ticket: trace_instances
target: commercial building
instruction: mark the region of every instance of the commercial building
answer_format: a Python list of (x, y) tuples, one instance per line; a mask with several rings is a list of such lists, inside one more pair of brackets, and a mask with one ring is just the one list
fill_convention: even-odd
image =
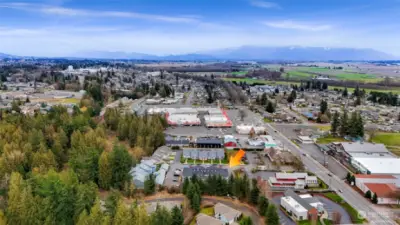
[(366, 194), (369, 190), (371, 193), (371, 198), (375, 194), (377, 194), (378, 200), (378, 204), (399, 204), (399, 202), (395, 194), (396, 194), (400, 185), (400, 178), (390, 175), (381, 175), (359, 174), (355, 174), (355, 184), (359, 190)]
[(221, 148), (223, 147), (223, 143), (221, 139), (220, 138), (212, 137), (200, 137), (195, 140), (195, 147), (200, 148)]
[(190, 143), (190, 139), (186, 137), (177, 137), (167, 136), (166, 138), (165, 136), (166, 146), (172, 147), (174, 146), (183, 147), (189, 147)]
[(262, 126), (258, 126), (248, 125), (241, 124), (241, 125), (236, 126), (236, 132), (239, 134), (248, 135), (253, 129), (255, 134), (266, 134), (266, 128)]
[(229, 175), (229, 173), (227, 169), (215, 166), (204, 167), (202, 166), (195, 166), (191, 167), (185, 167), (183, 170), (183, 176), (184, 178), (189, 177), (189, 178), (195, 175), (200, 178), (204, 178), (203, 179), (213, 175), (221, 176), (227, 179)]
[(297, 140), (301, 143), (304, 144), (312, 144), (315, 142), (308, 136), (298, 136)]
[(215, 218), (216, 218), (225, 224), (231, 224), (235, 223), (242, 214), (241, 212), (237, 210), (227, 206), (221, 203), (217, 203), (214, 207)]
[(352, 158), (391, 158), (396, 157), (382, 144), (371, 143), (365, 142), (341, 142), (337, 143), (334, 143), (337, 152), (343, 155), (344, 158), (351, 162)]
[(234, 148), (238, 147), (238, 142), (236, 138), (234, 136), (230, 135), (225, 135), (224, 138), (224, 147), (227, 148)]
[(293, 189), (304, 189), (307, 187), (315, 187), (319, 185), (318, 178), (315, 176), (310, 176), (306, 173), (277, 173), (276, 172), (275, 177), (269, 177), (268, 182), (271, 188), (280, 190)]
[(376, 157), (366, 158), (362, 157), (358, 157), (356, 158), (352, 158), (351, 161), (351, 165), (355, 168), (362, 173), (367, 174), (385, 174), (400, 175), (400, 158), (396, 158), (382, 157), (383, 158)]
[(319, 212), (323, 211), (322, 203), (320, 203), (318, 199), (311, 197), (313, 196), (307, 195), (302, 197), (298, 195), (292, 190), (288, 190), (284, 192), (284, 197), (281, 197), (281, 201), (280, 203), (282, 208), (286, 210), (293, 220), (298, 221), (313, 219), (317, 219)]

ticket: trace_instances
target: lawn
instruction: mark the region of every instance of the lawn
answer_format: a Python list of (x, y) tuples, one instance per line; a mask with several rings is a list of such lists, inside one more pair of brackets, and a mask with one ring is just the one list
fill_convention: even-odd
[(234, 72), (231, 72), (232, 75), (244, 75), (248, 73), (248, 71), (238, 71)]
[[(301, 79), (308, 78), (315, 76), (315, 75), (310, 74), (310, 73), (298, 71), (287, 71), (289, 72), (285, 73), (289, 75), (289, 78), (293, 78), (297, 79), (297, 78)], [(286, 75), (281, 75), (286, 78), (288, 76)]]
[(344, 73), (340, 74), (335, 74), (331, 76), (335, 76), (337, 79), (344, 80), (361, 81), (362, 81), (370, 83), (374, 83), (384, 80), (381, 78), (379, 78), (374, 75), (370, 74), (349, 73), (348, 73)]
[(385, 144), (386, 147), (393, 153), (399, 156), (400, 156), (400, 133), (390, 133), (380, 132), (376, 134), (370, 141), (377, 143), (380, 143)]
[(334, 142), (342, 142), (347, 141), (343, 138), (339, 137), (334, 137), (331, 135), (327, 135), (326, 137), (322, 137), (317, 139), (317, 144), (328, 144)]
[(359, 214), (356, 209), (355, 209), (341, 198), (340, 196), (335, 193), (331, 192), (332, 193), (324, 193), (323, 195), (329, 199), (335, 202), (344, 208), (349, 214), (353, 223), (358, 224), (363, 224), (365, 220), (366, 219), (363, 219), (359, 218)]
[(269, 123), (273, 122), (271, 119), (265, 118), (263, 119), (265, 123)]
[(322, 131), (330, 131), (331, 129), (331, 125), (329, 124), (324, 125), (326, 124), (317, 124), (316, 127)]
[(371, 140), (373, 142), (380, 143), (384, 144), (388, 146), (399, 146), (400, 148), (400, 133), (391, 133), (379, 132), (381, 133), (377, 133)]

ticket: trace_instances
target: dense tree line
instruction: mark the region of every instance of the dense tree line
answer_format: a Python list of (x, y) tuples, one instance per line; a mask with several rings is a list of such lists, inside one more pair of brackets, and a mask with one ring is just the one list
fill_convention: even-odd
[(201, 197), (202, 195), (225, 196), (233, 196), (237, 198), (242, 202), (246, 202), (257, 207), (261, 216), (267, 216), (266, 225), (279, 225), (279, 218), (276, 209), (273, 204), (269, 204), (268, 199), (262, 195), (260, 190), (257, 185), (257, 180), (255, 179), (250, 180), (245, 173), (243, 176), (231, 174), (228, 179), (216, 175), (210, 176), (203, 180), (194, 175), (190, 179), (186, 177), (182, 185), (182, 193), (186, 195), (190, 202), (191, 208), (196, 212), (200, 212)]
[(371, 91), (368, 100), (374, 103), (383, 104), (381, 105), (399, 106), (400, 104), (399, 105), (398, 95), (396, 94), (394, 94), (390, 92), (389, 93), (383, 92), (381, 92)]
[(349, 136), (354, 138), (359, 137), (363, 138), (364, 136), (364, 123), (362, 117), (359, 112), (355, 111), (352, 113), (350, 118), (349, 119), (346, 109), (341, 116), (338, 115), (340, 114), (336, 112), (333, 116), (332, 122), (331, 125), (331, 133), (335, 135), (338, 135), (342, 137)]
[(106, 144), (107, 138), (105, 129), (95, 123), (88, 112), (82, 113), (79, 109), (75, 109), (72, 115), (68, 114), (66, 108), (59, 106), (55, 106), (46, 114), (37, 114), (33, 116), (27, 116), (20, 114), (10, 114), (5, 112), (1, 113), (0, 128), (0, 188), (6, 191), (7, 195), (4, 216), (0, 219), (7, 219), (7, 224), (77, 224), (83, 214), (88, 215), (102, 213), (97, 210), (99, 206), (97, 198), (98, 186), (105, 189), (113, 188), (122, 189), (125, 193), (133, 189), (129, 172), (132, 166), (132, 157), (123, 145), (115, 144), (113, 148), (109, 149)]
[(262, 97), (258, 96), (256, 98), (256, 104), (261, 106), (265, 107), (265, 110), (270, 113), (274, 113), (276, 109), (275, 110), (275, 105), (269, 100), (266, 93), (264, 93), (260, 96)]
[(134, 153), (137, 159), (144, 155), (151, 155), (157, 147), (164, 145), (165, 139), (163, 131), (167, 127), (167, 123), (165, 118), (159, 115), (151, 115), (137, 116), (133, 114), (128, 114), (122, 115), (117, 108), (114, 109), (107, 109), (104, 116), (106, 127), (113, 131), (117, 132), (118, 139), (122, 141), (128, 141), (131, 147), (134, 147)]

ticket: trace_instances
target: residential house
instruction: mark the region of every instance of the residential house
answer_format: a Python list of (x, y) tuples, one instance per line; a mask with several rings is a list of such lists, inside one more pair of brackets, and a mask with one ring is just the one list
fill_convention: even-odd
[(221, 203), (217, 203), (214, 207), (215, 218), (219, 219), (224, 224), (233, 224), (236, 220), (237, 222), (238, 218), (242, 215), (242, 212), (239, 211), (223, 204)]
[(224, 223), (219, 220), (215, 218), (202, 213), (201, 213), (196, 216), (196, 225), (225, 225)]

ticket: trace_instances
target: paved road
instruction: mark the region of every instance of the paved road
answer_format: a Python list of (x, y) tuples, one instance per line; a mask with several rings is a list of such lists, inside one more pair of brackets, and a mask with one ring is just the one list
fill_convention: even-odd
[(342, 198), (356, 209), (367, 218), (370, 224), (386, 224), (384, 225), (396, 224), (389, 216), (376, 209), (372, 203), (371, 203), (358, 193), (352, 189), (342, 180), (335, 175), (329, 176), (329, 170), (328, 170), (314, 159), (311, 157), (303, 156), (302, 154), (308, 153), (292, 143), (292, 142), (279, 132), (275, 132), (276, 130), (269, 123), (266, 126), (269, 133), (273, 135), (275, 138), (279, 138), (293, 153), (301, 157), (306, 169), (314, 173), (324, 181), (325, 183), (330, 184), (332, 189), (336, 191), (340, 190), (343, 192), (337, 192)]
[[(330, 176), (327, 174), (330, 174), (329, 170), (322, 165), (317, 161), (311, 157), (305, 157), (302, 155), (308, 153), (294, 144), (286, 137), (281, 133), (274, 128), (270, 124), (266, 124), (266, 128), (269, 134), (271, 134), (275, 138), (281, 141), (281, 143), (285, 145), (285, 148), (289, 148), (291, 152), (301, 157), (306, 169), (314, 173), (322, 180), (326, 183), (330, 185), (331, 189), (335, 191), (347, 202), (369, 221), (370, 224), (395, 225), (396, 223), (391, 219), (390, 215), (390, 211), (381, 210), (376, 207), (369, 201), (352, 189), (342, 180), (334, 175)], [(249, 116), (253, 118), (254, 121), (262, 121), (262, 117), (258, 114), (254, 113), (249, 110)], [(342, 192), (337, 191), (341, 190)]]
[[(236, 203), (231, 200), (227, 199), (216, 198), (207, 196), (203, 196), (202, 199), (204, 201), (208, 201), (213, 203), (217, 203), (219, 202), (224, 204), (237, 210), (242, 212), (244, 214), (251, 217), (253, 224), (262, 224), (261, 221), (261, 217), (255, 212), (252, 209), (245, 205)], [(169, 198), (164, 198), (148, 200), (144, 201), (147, 203), (154, 202), (162, 202), (179, 201), (183, 201), (185, 197), (173, 197)]]
[(192, 101), (194, 93), (194, 91), (192, 88), (191, 91), (189, 93), (185, 103), (185, 106), (190, 107), (192, 106)]

